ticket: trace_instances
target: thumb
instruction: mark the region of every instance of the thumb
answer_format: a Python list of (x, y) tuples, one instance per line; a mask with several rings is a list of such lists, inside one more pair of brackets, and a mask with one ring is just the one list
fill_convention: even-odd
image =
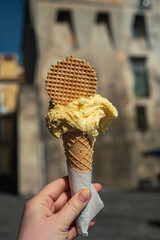
[(88, 189), (82, 189), (71, 198), (57, 214), (60, 217), (62, 225), (64, 225), (68, 229), (69, 227), (75, 219), (81, 212), (85, 207), (91, 198), (91, 191)]

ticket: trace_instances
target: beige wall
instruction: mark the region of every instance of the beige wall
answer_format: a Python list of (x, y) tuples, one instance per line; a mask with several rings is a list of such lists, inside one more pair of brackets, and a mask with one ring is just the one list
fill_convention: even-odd
[(21, 89), (19, 100), (18, 119), (18, 176), (18, 193), (21, 195), (32, 195), (38, 192), (40, 188), (40, 177), (39, 179), (40, 172), (39, 153), (38, 155), (39, 147), (39, 124), (38, 113), (37, 94), (36, 89), (32, 86), (28, 86), (24, 85)]

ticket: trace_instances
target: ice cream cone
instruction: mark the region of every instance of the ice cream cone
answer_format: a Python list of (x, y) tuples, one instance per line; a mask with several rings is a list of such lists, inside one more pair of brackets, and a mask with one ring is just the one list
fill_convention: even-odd
[[(88, 225), (90, 221), (102, 208), (103, 204), (97, 193), (93, 188), (91, 184), (92, 168), (93, 144), (89, 138), (84, 134), (80, 131), (73, 131), (67, 132), (62, 135), (65, 152), (68, 168), (71, 191), (72, 195), (81, 189), (85, 187), (92, 189), (93, 195), (91, 199), (91, 205), (88, 204), (87, 206), (80, 215), (77, 220), (77, 227), (78, 233), (84, 235), (88, 235)], [(54, 65), (52, 65), (47, 77), (46, 82), (46, 88), (49, 95), (54, 107), (54, 105), (67, 106), (71, 102), (78, 99), (83, 98), (89, 98), (94, 96), (96, 91), (97, 81), (95, 69), (83, 60), (78, 59), (71, 56), (58, 62)]]

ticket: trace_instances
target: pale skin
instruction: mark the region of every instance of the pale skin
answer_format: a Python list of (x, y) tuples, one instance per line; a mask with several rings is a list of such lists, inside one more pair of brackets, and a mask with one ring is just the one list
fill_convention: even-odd
[[(85, 207), (89, 201), (91, 197), (91, 193), (89, 189), (84, 189), (80, 190), (77, 194), (71, 197), (69, 184), (68, 177), (63, 177), (65, 178), (60, 178), (54, 181), (49, 184), (44, 188), (36, 195), (26, 203), (23, 214), (21, 222), (18, 236), (17, 240), (67, 240), (65, 239), (72, 240), (78, 236), (75, 223), (75, 219)], [(101, 191), (101, 185), (95, 182), (94, 186), (97, 192)], [(95, 225), (95, 220), (92, 220), (89, 225), (89, 229)]]

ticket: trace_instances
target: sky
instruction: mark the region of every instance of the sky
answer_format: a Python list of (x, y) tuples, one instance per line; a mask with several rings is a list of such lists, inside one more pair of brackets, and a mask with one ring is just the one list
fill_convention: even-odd
[(22, 55), (21, 49), (22, 45), (22, 38), (23, 34), (24, 22), (25, 6), (26, 0), (0, 0), (0, 53), (4, 53), (9, 54), (13, 53), (18, 55), (19, 61), (21, 62), (23, 58)]

